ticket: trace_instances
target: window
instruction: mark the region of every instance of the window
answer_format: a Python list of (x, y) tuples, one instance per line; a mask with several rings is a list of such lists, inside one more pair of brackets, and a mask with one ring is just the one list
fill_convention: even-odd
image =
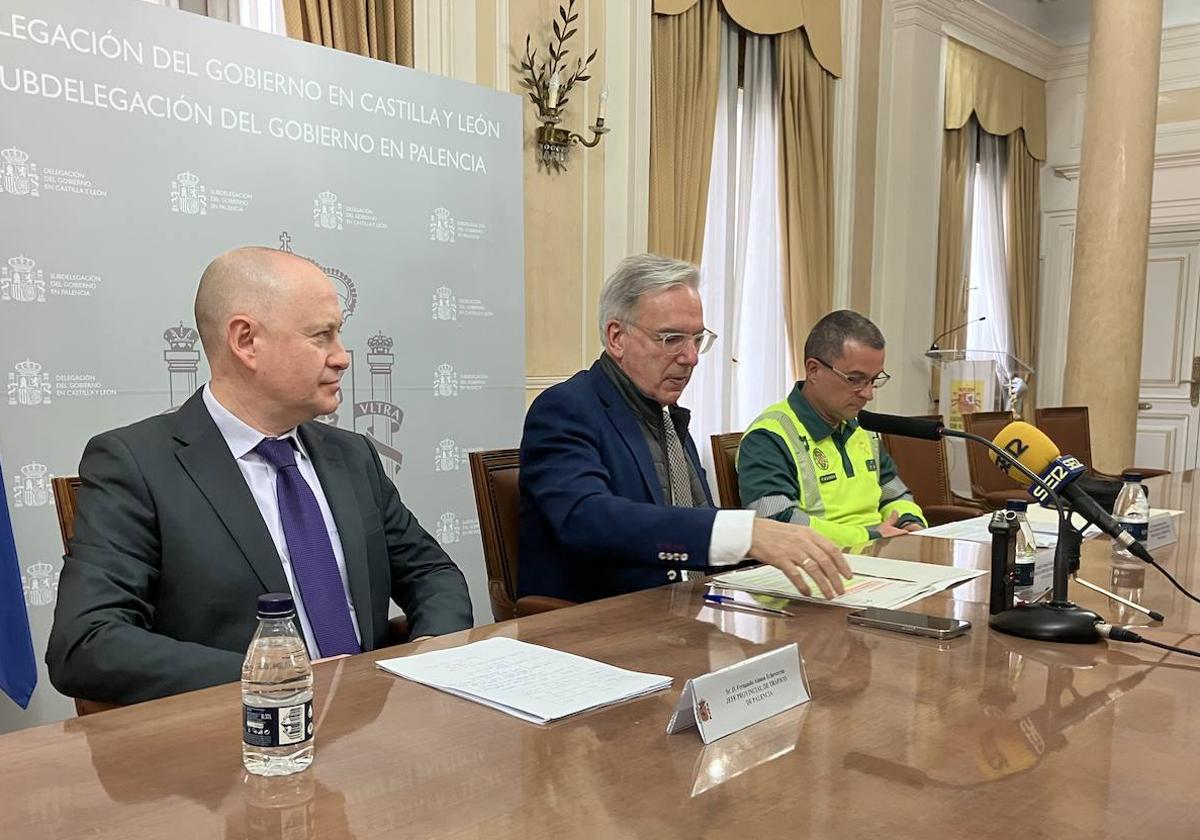
[[(713, 349), (698, 366), (683, 401), (693, 412), (691, 431), (706, 463), (710, 461), (709, 435), (746, 428), (764, 407), (785, 397), (791, 384), (785, 326), (779, 239), (778, 87), (772, 38), (745, 34), (723, 17), (721, 69), (701, 271), (701, 289), (707, 326), (720, 336)], [(739, 37), (744, 40), (742, 84), (738, 84)]]

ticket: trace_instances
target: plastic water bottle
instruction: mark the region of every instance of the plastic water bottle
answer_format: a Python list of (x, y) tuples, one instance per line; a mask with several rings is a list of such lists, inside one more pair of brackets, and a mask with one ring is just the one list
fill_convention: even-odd
[(314, 730), (312, 669), (304, 641), (297, 629), (293, 597), (287, 593), (274, 593), (259, 596), (257, 604), (259, 625), (250, 643), (242, 670), (243, 722), (243, 765), (249, 773), (262, 776), (281, 776), (300, 772), (312, 763)]
[[(1137, 541), (1145, 542), (1148, 536), (1149, 516), (1149, 504), (1145, 489), (1141, 484), (1142, 474), (1130, 471), (1122, 474), (1124, 485), (1118, 496), (1113, 509), (1114, 517), (1119, 525)], [(1115, 538), (1112, 542), (1113, 561), (1128, 566), (1141, 566), (1142, 562), (1130, 554)]]
[(1034, 582), (1035, 563), (1037, 552), (1036, 536), (1027, 518), (1028, 502), (1021, 500), (1006, 500), (1006, 509), (1014, 513), (1019, 529), (1016, 536), (1015, 560), (1016, 564), (1014, 585), (1019, 588), (1032, 586)]

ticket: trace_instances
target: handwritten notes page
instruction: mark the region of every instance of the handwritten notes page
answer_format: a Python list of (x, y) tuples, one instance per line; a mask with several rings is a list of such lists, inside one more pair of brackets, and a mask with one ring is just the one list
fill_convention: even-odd
[(672, 677), (634, 672), (564, 652), (503, 637), (496, 637), (445, 650), (379, 661), (377, 667), (396, 675), (491, 707), (530, 722), (542, 724), (591, 709), (646, 695), (670, 687)]

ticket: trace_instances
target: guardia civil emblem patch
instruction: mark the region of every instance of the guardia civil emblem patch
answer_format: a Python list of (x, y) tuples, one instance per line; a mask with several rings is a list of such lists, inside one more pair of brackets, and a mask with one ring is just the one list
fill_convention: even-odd
[(818, 448), (813, 451), (813, 458), (818, 469), (825, 470), (829, 468), (829, 461), (823, 452)]

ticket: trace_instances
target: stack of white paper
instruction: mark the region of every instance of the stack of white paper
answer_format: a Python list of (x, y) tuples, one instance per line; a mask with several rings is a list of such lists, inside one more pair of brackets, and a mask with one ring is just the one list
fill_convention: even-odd
[[(912, 532), (914, 536), (990, 544), (993, 536), (988, 529), (991, 519), (991, 514), (947, 523)], [(1038, 548), (1045, 549), (1054, 548), (1057, 543), (1057, 519), (1049, 522), (1031, 520), (1030, 525), (1034, 533)]]
[(844, 556), (853, 573), (849, 581), (843, 581), (845, 593), (829, 600), (821, 596), (817, 587), (807, 575), (803, 575), (815, 596), (802, 596), (782, 572), (771, 566), (763, 566), (717, 575), (714, 580), (721, 586), (767, 595), (852, 607), (898, 608), (964, 581), (983, 575), (986, 571), (848, 554)]
[[(931, 527), (915, 532), (916, 536), (987, 543), (991, 543), (993, 537), (988, 530), (991, 514)], [(1057, 510), (1031, 504), (1027, 512), (1027, 518), (1036, 538), (1038, 548), (1053, 548), (1057, 545), (1058, 517)], [(1150, 518), (1182, 516), (1182, 511), (1151, 508)], [(1083, 532), (1084, 539), (1101, 535), (1100, 529), (1093, 525), (1088, 525)], [(1088, 523), (1077, 514), (1072, 514), (1072, 520), (1076, 527), (1082, 527)]]
[(497, 637), (445, 650), (379, 661), (377, 666), (391, 673), (491, 707), (527, 721), (542, 724), (591, 709), (642, 696), (672, 686), (672, 677), (630, 671), (575, 655), (504, 637)]

